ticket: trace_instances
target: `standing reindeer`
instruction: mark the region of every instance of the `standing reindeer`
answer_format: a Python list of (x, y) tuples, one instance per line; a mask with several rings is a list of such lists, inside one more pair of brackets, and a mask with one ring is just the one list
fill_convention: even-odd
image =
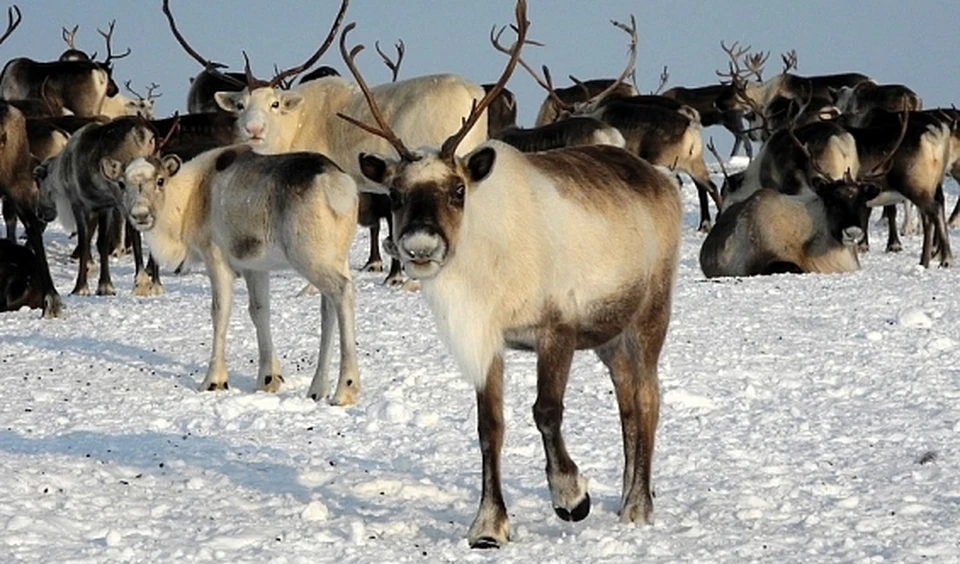
[[(669, 321), (681, 230), (681, 201), (675, 179), (649, 163), (613, 146), (588, 146), (525, 154), (493, 139), (460, 157), (455, 151), (516, 66), (527, 29), (524, 0), (516, 2), (517, 39), (499, 83), (474, 108), (458, 132), (444, 140), (441, 147), (410, 151), (390, 128), (373, 95), (363, 88), (378, 129), (349, 120), (389, 140), (400, 157), (360, 154), (359, 165), (372, 184), (388, 192), (395, 203), (393, 213), (394, 235), (386, 249), (401, 260), (407, 273), (418, 279), (441, 333), (465, 376), (476, 388), (479, 439), (483, 463), (482, 493), (478, 512), (467, 536), (472, 548), (502, 547), (510, 538), (508, 517), (501, 490), (501, 451), (504, 435), (503, 404), (504, 347), (537, 351), (537, 399), (532, 411), (546, 451), (546, 476), (556, 514), (565, 521), (582, 520), (591, 511), (587, 484), (567, 452), (562, 433), (563, 399), (574, 350), (593, 348), (611, 372), (620, 413), (625, 457), (620, 517), (623, 522), (652, 522), (651, 467), (659, 409), (657, 364)], [(357, 46), (348, 54), (344, 44), (346, 28), (340, 49), (358, 83), (364, 84), (352, 61), (363, 46)]]
[(128, 166), (108, 157), (101, 161), (105, 176), (121, 186), (124, 211), (135, 228), (142, 232), (161, 263), (176, 267), (189, 257), (204, 260), (212, 291), (213, 344), (210, 363), (200, 390), (223, 390), (229, 388), (225, 357), (226, 333), (230, 318), (233, 282), (238, 274), (245, 279), (249, 295), (249, 311), (257, 333), (259, 353), (258, 390), (276, 392), (284, 381), (273, 345), (270, 327), (269, 272), (291, 267), (322, 291), (320, 347), (316, 372), (307, 396), (317, 401), (327, 396), (326, 378), (332, 353), (332, 331), (340, 325), (340, 378), (332, 402), (341, 406), (354, 403), (360, 388), (355, 341), (353, 288), (348, 256), (357, 220), (357, 190), (354, 181), (329, 159), (317, 153), (298, 152), (275, 155), (259, 155), (247, 146), (239, 145), (207, 151), (184, 164), (173, 154), (161, 159), (154, 155), (133, 160)]

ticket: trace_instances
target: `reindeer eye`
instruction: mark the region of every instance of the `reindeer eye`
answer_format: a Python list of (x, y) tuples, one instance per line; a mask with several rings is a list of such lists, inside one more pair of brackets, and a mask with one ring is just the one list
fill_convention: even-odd
[(238, 111), (242, 111), (244, 108), (244, 104), (242, 103), (236, 103), (236, 107)]
[(280, 102), (278, 101), (274, 101), (271, 106), (274, 109), (278, 109), (280, 106)]
[(465, 184), (459, 184), (455, 188), (451, 197), (452, 201), (456, 204), (462, 204), (464, 200), (465, 196)]
[(156, 183), (158, 187), (162, 187), (163, 186), (165, 181), (163, 177), (159, 177), (156, 182)]

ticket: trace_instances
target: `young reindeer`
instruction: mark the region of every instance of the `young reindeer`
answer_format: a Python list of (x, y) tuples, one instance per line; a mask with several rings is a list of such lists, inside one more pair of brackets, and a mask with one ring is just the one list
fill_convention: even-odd
[(204, 261), (212, 290), (213, 344), (210, 363), (200, 390), (221, 390), (229, 388), (225, 357), (226, 333), (230, 317), (233, 281), (238, 274), (244, 278), (250, 296), (249, 311), (257, 333), (259, 354), (258, 389), (276, 392), (284, 381), (273, 345), (270, 327), (269, 271), (292, 268), (322, 291), (319, 361), (307, 396), (317, 401), (327, 396), (326, 376), (331, 358), (334, 326), (340, 325), (340, 378), (332, 402), (341, 406), (355, 403), (360, 386), (355, 343), (354, 291), (347, 257), (357, 222), (357, 190), (354, 181), (327, 157), (316, 153), (299, 152), (273, 156), (259, 155), (248, 146), (238, 145), (210, 150), (183, 164), (176, 155), (142, 157), (126, 165), (110, 158), (101, 162), (105, 175), (122, 187), (124, 211), (135, 228), (143, 233), (158, 261), (174, 268), (189, 257)]
[[(479, 439), (483, 463), (482, 493), (478, 512), (467, 536), (472, 548), (502, 547), (510, 538), (508, 517), (501, 490), (501, 451), (504, 437), (503, 402), (504, 347), (537, 352), (538, 395), (532, 411), (545, 448), (547, 480), (556, 514), (565, 521), (585, 519), (591, 509), (587, 485), (566, 449), (561, 429), (564, 394), (574, 350), (593, 348), (611, 373), (621, 418), (625, 459), (620, 517), (623, 522), (652, 522), (651, 470), (659, 408), (657, 364), (669, 321), (681, 230), (681, 203), (676, 180), (661, 170), (617, 147), (587, 146), (524, 154), (501, 142), (492, 139), (462, 157), (455, 150), (515, 68), (527, 30), (524, 0), (517, 0), (516, 12), (518, 37), (499, 83), (478, 103), (460, 129), (439, 147), (410, 151), (389, 126), (352, 62), (362, 45), (347, 53), (341, 37), (341, 52), (365, 94), (378, 128), (350, 121), (389, 140), (400, 157), (360, 154), (359, 164), (366, 177), (389, 192), (393, 201), (394, 237), (384, 247), (403, 262), (406, 273), (419, 280), (442, 337), (457, 360), (465, 378), (476, 386)], [(634, 251), (622, 254), (623, 245)]]

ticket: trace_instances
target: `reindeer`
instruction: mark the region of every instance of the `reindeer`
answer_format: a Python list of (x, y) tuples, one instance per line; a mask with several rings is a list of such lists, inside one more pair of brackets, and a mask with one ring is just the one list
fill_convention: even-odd
[[(566, 521), (585, 519), (591, 507), (586, 481), (567, 452), (562, 434), (563, 398), (574, 349), (593, 348), (608, 367), (615, 386), (622, 425), (625, 457), (620, 517), (623, 522), (652, 522), (651, 467), (659, 408), (657, 364), (669, 321), (681, 229), (681, 203), (676, 180), (656, 167), (617, 147), (587, 146), (524, 154), (494, 139), (459, 157), (455, 151), (496, 94), (495, 88), (479, 101), (460, 129), (438, 148), (408, 149), (379, 110), (377, 100), (368, 93), (367, 100), (378, 127), (363, 126), (389, 140), (399, 157), (361, 153), (358, 164), (373, 186), (392, 194), (395, 235), (385, 247), (403, 262), (405, 271), (422, 282), (422, 293), (433, 312), (441, 335), (457, 360), (465, 378), (476, 386), (479, 439), (483, 462), (482, 493), (478, 512), (467, 536), (473, 548), (502, 547), (510, 537), (508, 517), (501, 490), (500, 465), (503, 440), (503, 349), (507, 347), (538, 351), (538, 397), (532, 411), (546, 450), (548, 484), (556, 514)], [(517, 1), (517, 39), (498, 85), (504, 85), (515, 67), (526, 35), (525, 1)], [(361, 85), (362, 79), (351, 61), (363, 47), (351, 50), (347, 65)], [(628, 256), (618, 251), (625, 245), (636, 249)]]
[[(153, 152), (156, 145), (155, 134), (142, 118), (122, 117), (101, 125), (93, 123), (82, 128), (71, 136), (63, 150), (55, 157), (46, 161), (34, 171), (43, 193), (57, 204), (59, 221), (69, 230), (75, 229), (78, 237), (79, 255), (78, 274), (72, 295), (90, 295), (87, 280), (87, 264), (91, 257), (92, 221), (96, 221), (98, 233), (97, 245), (100, 261), (100, 269), (97, 295), (112, 295), (116, 293), (109, 272), (109, 258), (113, 242), (109, 237), (115, 212), (121, 201), (121, 193), (103, 176), (100, 166), (101, 159), (108, 157), (125, 162)], [(154, 265), (150, 265), (144, 270), (142, 252), (139, 236), (135, 233), (132, 242), (136, 269), (134, 291), (135, 295), (150, 295), (162, 292)]]
[(953, 259), (946, 224), (942, 179), (956, 161), (958, 151), (952, 128), (938, 118), (905, 112), (900, 126), (889, 125), (864, 128), (845, 127), (855, 140), (860, 161), (865, 168), (882, 169), (878, 182), (882, 189), (882, 194), (867, 204), (872, 207), (888, 206), (886, 211), (889, 223), (887, 248), (891, 251), (899, 250), (894, 203), (909, 201), (916, 206), (922, 219), (924, 238), (920, 262), (921, 266), (928, 267), (933, 256), (933, 245), (935, 236), (940, 267), (952, 266)]
[(743, 125), (745, 110), (740, 104), (734, 104), (735, 96), (732, 85), (727, 84), (718, 84), (692, 88), (677, 86), (662, 92), (662, 96), (676, 101), (683, 105), (693, 108), (698, 112), (702, 126), (707, 127), (715, 125), (721, 125), (733, 134), (735, 142), (731, 151), (731, 157), (737, 153), (742, 146), (748, 158), (753, 159), (753, 147)]
[[(59, 317), (62, 313), (62, 300), (55, 287), (51, 276), (43, 242), (43, 233), (47, 223), (55, 217), (56, 209), (51, 200), (43, 197), (32, 177), (33, 159), (30, 154), (25, 119), (18, 109), (0, 100), (0, 195), (3, 199), (5, 213), (9, 209), (23, 222), (27, 238), (27, 244), (36, 258), (32, 263), (35, 270), (31, 273), (21, 271), (21, 276), (29, 277), (32, 284), (36, 284), (43, 297), (43, 316), (47, 318)], [(8, 221), (8, 235), (12, 243), (14, 238)]]
[[(701, 211), (699, 231), (708, 231), (711, 224), (708, 197), (713, 199), (718, 209), (720, 208), (720, 194), (710, 178), (703, 156), (702, 128), (697, 111), (662, 96), (609, 97), (617, 91), (613, 86), (582, 102), (567, 104), (552, 94), (554, 90), (548, 69), (543, 67), (543, 78), (522, 59), (518, 62), (550, 96), (563, 115), (582, 115), (600, 120), (617, 129), (623, 135), (628, 151), (655, 164), (686, 172), (692, 179), (697, 188)], [(618, 81), (623, 81), (635, 66), (637, 41), (636, 22), (632, 20), (629, 26), (615, 21), (614, 26), (630, 34), (630, 58)], [(491, 32), (491, 41), (497, 50), (504, 52), (508, 51), (497, 41), (498, 37)]]
[(574, 84), (568, 87), (558, 88), (551, 88), (546, 99), (542, 102), (535, 121), (535, 126), (540, 126), (557, 121), (563, 117), (563, 111), (577, 103), (583, 103), (593, 99), (612, 98), (633, 96), (638, 94), (637, 90), (630, 84), (623, 82), (623, 78), (613, 79), (594, 79), (583, 81), (576, 81), (570, 77)]
[[(775, 189), (763, 188), (726, 208), (702, 244), (699, 257), (701, 269), (708, 278), (724, 276), (746, 276), (781, 273), (834, 273), (855, 271), (860, 268), (856, 246), (862, 240), (861, 215), (866, 203), (880, 194), (878, 185), (856, 181), (848, 170), (840, 180), (830, 180), (824, 172), (802, 184), (805, 189), (787, 193)], [(712, 143), (708, 147), (722, 163)]]
[(873, 82), (864, 82), (851, 87), (846, 86), (836, 89), (831, 89), (830, 94), (840, 114), (847, 116), (846, 123), (852, 126), (862, 126), (866, 124), (865, 118), (870, 111), (876, 108), (890, 112), (917, 111), (922, 110), (922, 100), (914, 91), (902, 84), (877, 84)]
[[(344, 0), (327, 37), (316, 52), (304, 64), (278, 72), (270, 82), (258, 80), (247, 71), (247, 86), (240, 92), (220, 92), (215, 96), (221, 108), (237, 115), (237, 132), (241, 140), (252, 145), (259, 153), (270, 154), (300, 150), (320, 152), (338, 163), (361, 184), (367, 182), (360, 172), (355, 157), (361, 151), (388, 151), (390, 146), (376, 137), (332, 117), (339, 111), (362, 119), (368, 111), (362, 95), (354, 84), (337, 77), (326, 77), (303, 84), (290, 91), (277, 90), (276, 86), (313, 65), (326, 50), (335, 37), (348, 3)], [(373, 88), (374, 96), (388, 107), (387, 116), (398, 128), (405, 141), (414, 145), (435, 144), (460, 127), (462, 118), (469, 113), (474, 100), (482, 98), (484, 93), (481, 87), (455, 75), (432, 75), (398, 81)], [(486, 126), (482, 124), (470, 133), (462, 146), (465, 152), (486, 139)], [(188, 53), (196, 53), (176, 31), (175, 36)], [(176, 25), (165, 0), (164, 10), (173, 31)], [(386, 283), (393, 285), (402, 284), (402, 278), (388, 276)], [(206, 67), (209, 62), (198, 55), (195, 58)], [(366, 269), (377, 270), (378, 265), (367, 263)], [(380, 244), (372, 239), (371, 246)]]
[(626, 141), (621, 133), (615, 128), (596, 118), (581, 116), (575, 116), (560, 121), (529, 129), (514, 127), (503, 130), (491, 137), (506, 143), (523, 152), (534, 152), (566, 147), (595, 144), (616, 146), (622, 148), (626, 146)]
[(177, 266), (189, 257), (204, 260), (212, 289), (213, 344), (210, 362), (201, 390), (225, 390), (229, 386), (225, 357), (226, 333), (230, 316), (233, 282), (238, 274), (244, 278), (250, 297), (250, 316), (256, 328), (259, 348), (258, 390), (277, 392), (284, 380), (273, 346), (270, 328), (269, 271), (291, 267), (322, 291), (321, 334), (317, 368), (307, 396), (317, 401), (327, 396), (327, 376), (332, 350), (332, 331), (340, 325), (340, 377), (332, 402), (340, 406), (355, 403), (360, 387), (355, 341), (354, 294), (348, 254), (356, 227), (357, 191), (355, 182), (327, 157), (316, 153), (296, 152), (274, 155), (259, 155), (250, 146), (238, 145), (210, 150), (183, 164), (176, 155), (140, 157), (124, 167), (119, 160), (103, 159), (104, 175), (121, 184), (125, 212), (135, 228), (142, 232), (162, 264)]
[(0, 79), (0, 96), (7, 100), (26, 99), (37, 99), (58, 105), (76, 115), (87, 117), (99, 115), (106, 98), (115, 96), (120, 92), (112, 77), (113, 69), (112, 61), (128, 56), (130, 49), (118, 54), (113, 53), (111, 44), (115, 21), (111, 21), (108, 31), (97, 30), (105, 39), (107, 50), (105, 61), (95, 61), (89, 58), (47, 62), (38, 62), (24, 57), (11, 59), (4, 67)]
[(0, 239), (0, 312), (17, 311), (24, 307), (32, 309), (41, 309), (44, 304), (44, 297), (40, 281), (36, 278), (39, 267), (37, 258), (31, 248), (20, 245), (10, 240)]

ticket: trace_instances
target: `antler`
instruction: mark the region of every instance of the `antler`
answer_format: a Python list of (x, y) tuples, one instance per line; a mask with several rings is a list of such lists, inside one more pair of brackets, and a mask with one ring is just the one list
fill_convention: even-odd
[(68, 49), (72, 50), (76, 50), (75, 43), (75, 36), (78, 31), (79, 25), (75, 25), (70, 31), (66, 27), (62, 27), (62, 39), (67, 43)]
[(0, 43), (1, 45), (20, 24), (22, 20), (22, 15), (19, 9), (16, 5), (14, 5), (8, 9), (8, 27), (0, 38)]
[(709, 143), (705, 146), (713, 155), (717, 160), (724, 178), (729, 181), (729, 175), (725, 167), (723, 159), (719, 154), (714, 144), (712, 135), (709, 139)]
[(158, 93), (154, 96), (154, 91), (161, 86), (153, 81), (148, 87), (147, 94), (148, 95), (144, 96), (134, 90), (131, 85), (133, 81), (127, 80), (124, 85), (126, 89), (140, 100), (145, 101), (149, 101), (160, 97), (163, 93)]
[(356, 45), (348, 54), (346, 46), (346, 36), (356, 25), (353, 21), (344, 27), (339, 44), (341, 55), (345, 63), (357, 82), (367, 102), (372, 115), (379, 127), (378, 129), (338, 112), (337, 116), (370, 133), (386, 140), (393, 146), (404, 161), (413, 162), (418, 158), (409, 150), (392, 130), (383, 117), (368, 86), (355, 65), (355, 58), (365, 47), (361, 44)]
[(391, 70), (392, 74), (391, 82), (396, 82), (400, 66), (405, 53), (405, 46), (401, 38), (395, 45), (395, 48), (397, 52), (397, 57), (396, 61), (391, 60), (380, 48), (379, 41), (375, 42), (375, 49), (381, 57), (385, 65)]
[[(715, 71), (721, 79), (725, 78), (728, 80), (721, 80), (721, 84), (729, 84), (733, 89), (738, 100), (747, 105), (760, 120), (762, 125), (758, 128), (765, 131), (769, 130), (765, 108), (747, 94), (747, 76), (751, 74), (755, 76), (760, 80), (763, 67), (770, 54), (761, 52), (749, 56), (750, 46), (740, 48), (739, 43), (735, 42), (729, 47), (721, 40), (720, 44), (723, 51), (727, 53), (729, 59), (727, 72)], [(745, 68), (741, 67), (741, 57), (743, 62)]]
[(781, 55), (781, 58), (783, 62), (783, 68), (782, 73), (785, 74), (791, 70), (797, 70), (797, 53), (795, 49), (791, 49), (790, 51)]
[(109, 64), (114, 59), (119, 59), (131, 55), (131, 49), (128, 47), (124, 53), (115, 56), (112, 52), (111, 42), (116, 20), (112, 20), (109, 24), (107, 33), (98, 28), (97, 30), (104, 38), (106, 46), (107, 52), (106, 58), (103, 62), (103, 64)]
[[(317, 51), (306, 61), (301, 65), (279, 72), (273, 79), (267, 83), (271, 87), (275, 87), (289, 77), (294, 77), (313, 65), (326, 51), (330, 47), (345, 16), (349, 2), (349, 0), (342, 0), (340, 9), (326, 38)], [(249, 77), (249, 64), (247, 64), (247, 71)]]
[(518, 0), (515, 9), (516, 24), (514, 28), (517, 35), (517, 39), (510, 51), (510, 58), (502, 74), (496, 83), (479, 102), (474, 101), (470, 114), (464, 121), (459, 131), (445, 140), (440, 149), (439, 158), (446, 160), (453, 160), (457, 147), (478, 120), (488, 106), (502, 91), (517, 65), (520, 58), (520, 52), (525, 42), (529, 23), (526, 18), (526, 0)]
[(878, 163), (865, 175), (859, 175), (864, 179), (870, 181), (879, 179), (886, 175), (890, 170), (893, 164), (893, 157), (901, 145), (905, 137), (908, 127), (910, 112), (906, 111), (901, 113), (901, 130), (897, 139), (893, 146), (887, 153), (882, 160)]
[(173, 119), (174, 120), (167, 134), (160, 142), (156, 144), (154, 153), (158, 156), (161, 155), (161, 150), (173, 137), (180, 130), (180, 120), (179, 111), (174, 113)]
[(172, 13), (169, 7), (169, 0), (163, 0), (162, 10), (168, 21), (169, 26), (175, 38), (184, 51), (202, 65), (206, 71), (241, 88), (246, 86), (243, 82), (220, 72), (216, 69), (226, 67), (226, 65), (214, 62), (203, 57), (189, 45), (176, 26)]
[(657, 89), (652, 93), (657, 95), (660, 94), (667, 83), (669, 79), (668, 67), (665, 65), (660, 75)]
[(630, 35), (630, 42), (628, 46), (630, 52), (630, 56), (627, 64), (620, 76), (607, 88), (584, 102), (584, 105), (592, 104), (600, 101), (610, 94), (614, 92), (617, 88), (629, 75), (635, 67), (637, 52), (638, 38), (635, 17), (631, 14), (629, 26), (620, 22), (611, 19), (611, 22), (614, 26), (624, 31)]
[[(518, 62), (531, 76), (538, 84), (548, 92), (548, 94), (560, 110), (573, 111), (573, 106), (562, 100), (556, 93), (552, 81), (548, 67), (545, 65), (542, 66), (543, 74), (543, 78), (527, 63), (520, 57)], [(490, 36), (490, 40), (495, 49), (507, 55), (511, 55), (511, 50), (502, 46), (499, 42), (500, 37), (507, 27), (503, 25), (498, 32), (495, 24), (491, 29)], [(542, 43), (528, 40), (525, 42), (531, 45), (542, 46)]]

